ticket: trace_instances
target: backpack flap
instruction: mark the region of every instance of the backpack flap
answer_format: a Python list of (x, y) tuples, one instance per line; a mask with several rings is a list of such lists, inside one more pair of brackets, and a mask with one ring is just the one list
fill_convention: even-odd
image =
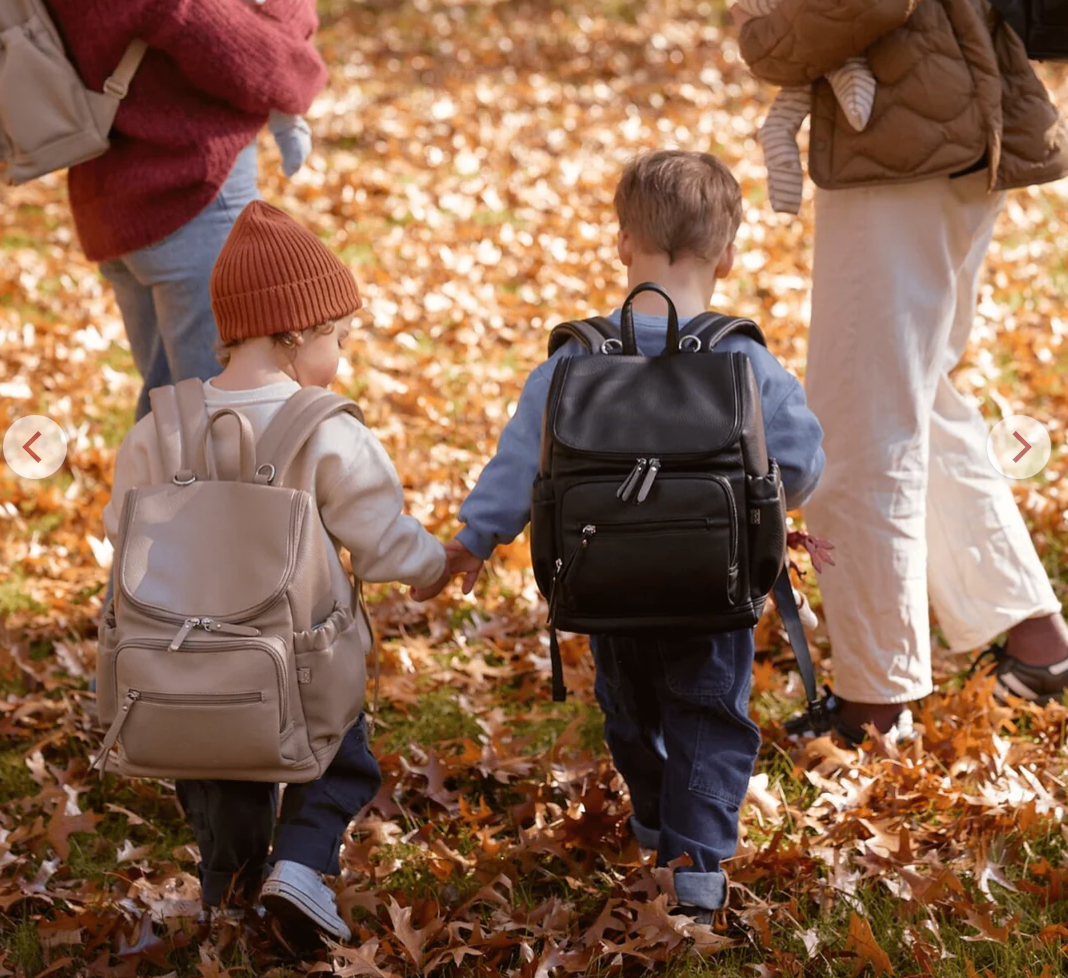
[[(234, 410), (217, 411), (202, 427), (198, 445), (189, 453), (187, 443), (177, 450), (197, 459), (192, 465), (185, 461), (171, 483), (130, 490), (124, 502), (117, 581), (122, 595), (142, 614), (179, 623), (204, 616), (234, 621), (251, 618), (276, 601), (287, 588), (296, 560), (291, 543), (300, 534), (264, 534), (263, 526), (297, 527), (308, 518), (309, 494), (295, 490), (268, 489), (263, 475), (257, 475), (253, 433), (249, 421)], [(239, 478), (235, 481), (219, 481), (210, 430), (225, 417), (237, 421), (240, 434)], [(251, 541), (255, 541), (256, 560), (241, 564), (220, 558), (249, 551)], [(175, 446), (172, 440), (165, 450), (173, 454)], [(161, 405), (171, 396), (160, 396)]]
[(632, 462), (637, 458), (704, 457), (716, 454), (738, 439), (741, 426), (739, 388), (749, 363), (743, 353), (731, 353), (713, 357), (686, 355), (649, 358), (612, 356), (571, 358), (557, 369), (550, 397), (548, 421), (554, 443), (570, 450), (605, 458), (617, 457)]

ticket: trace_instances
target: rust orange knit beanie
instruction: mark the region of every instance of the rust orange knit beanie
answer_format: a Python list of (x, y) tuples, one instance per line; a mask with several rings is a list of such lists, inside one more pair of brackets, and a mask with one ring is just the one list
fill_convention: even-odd
[(226, 343), (258, 336), (305, 330), (351, 315), (362, 306), (357, 284), (350, 270), (311, 232), (282, 211), (258, 199), (248, 204), (238, 217), (216, 261), (210, 281), (211, 302), (221, 340)]

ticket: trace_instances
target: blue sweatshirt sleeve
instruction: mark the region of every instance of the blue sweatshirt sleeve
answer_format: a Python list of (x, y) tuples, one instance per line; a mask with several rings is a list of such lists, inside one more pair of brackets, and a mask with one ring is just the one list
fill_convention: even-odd
[(795, 509), (803, 505), (816, 489), (824, 468), (825, 458), (822, 446), (822, 429), (815, 415), (808, 407), (802, 385), (767, 349), (747, 337), (736, 335), (725, 339), (717, 346), (718, 350), (743, 352), (749, 357), (760, 391), (768, 455), (776, 460), (780, 468), (789, 508)]
[(514, 415), (502, 432), (495, 455), (486, 465), (475, 487), (461, 506), (459, 518), (465, 525), (457, 538), (470, 552), (486, 560), (498, 545), (510, 543), (529, 523), (532, 489), (539, 467), (543, 418), (551, 382), (557, 363), (569, 352), (566, 347), (535, 369), (526, 382)]

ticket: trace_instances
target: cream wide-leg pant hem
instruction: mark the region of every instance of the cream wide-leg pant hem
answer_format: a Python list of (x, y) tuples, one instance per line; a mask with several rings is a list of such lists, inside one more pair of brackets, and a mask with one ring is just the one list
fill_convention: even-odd
[(833, 652), (836, 694), (853, 702), (894, 704), (921, 698), (932, 691), (929, 602), (953, 651), (981, 648), (1015, 623), (1061, 610), (1006, 481), (990, 464), (986, 451), (988, 428), (981, 415), (955, 388), (949, 374), (963, 354), (972, 327), (980, 272), (1005, 195), (986, 192), (986, 171), (957, 179), (939, 178), (908, 185), (817, 191), (813, 302), (806, 384), (808, 400), (824, 428), (827, 465), (821, 485), (804, 510), (809, 531), (836, 544), (836, 566), (825, 568), (819, 579)]

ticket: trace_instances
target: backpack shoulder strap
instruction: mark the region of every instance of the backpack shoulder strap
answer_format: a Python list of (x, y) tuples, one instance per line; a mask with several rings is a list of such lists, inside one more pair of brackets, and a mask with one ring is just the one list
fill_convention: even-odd
[(175, 384), (152, 389), (149, 396), (164, 471), (168, 477), (182, 483), (207, 477), (203, 456), (196, 458), (195, 448), (203, 438), (207, 425), (207, 410), (202, 381), (197, 378), (191, 378)]
[(148, 48), (145, 41), (136, 38), (131, 40), (114, 71), (106, 80), (103, 86), (103, 93), (119, 101), (125, 98), (128, 92), (129, 86), (141, 63)]
[(257, 443), (256, 450), (258, 470), (266, 470), (267, 482), (276, 485), (284, 485), (289, 467), (298, 453), (322, 422), (336, 414), (347, 413), (364, 425), (364, 418), (361, 409), (350, 399), (318, 387), (306, 387), (291, 396), (271, 421)]
[(763, 346), (767, 346), (763, 333), (753, 320), (743, 317), (735, 317), (712, 312), (706, 312), (691, 319), (681, 332), (682, 337), (693, 337), (698, 343), (697, 352), (704, 351), (712, 352), (719, 342), (727, 336), (736, 333), (748, 336)]
[(575, 320), (562, 323), (554, 327), (550, 335), (547, 355), (552, 356), (570, 340), (577, 340), (588, 353), (603, 353), (602, 346), (607, 340), (620, 340), (620, 328), (607, 317), (592, 317), (584, 320)]

